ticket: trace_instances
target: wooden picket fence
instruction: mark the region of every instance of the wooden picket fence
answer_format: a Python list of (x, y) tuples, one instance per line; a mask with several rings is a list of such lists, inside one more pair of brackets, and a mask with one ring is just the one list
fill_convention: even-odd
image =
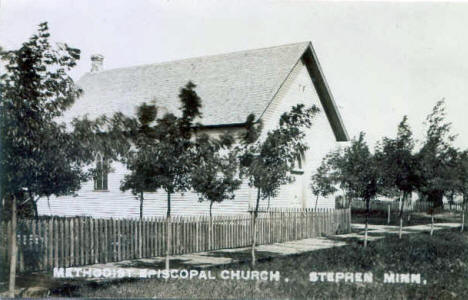
[[(166, 239), (167, 225), (165, 217), (146, 218), (142, 220), (130, 219), (97, 219), (76, 217), (44, 220), (18, 220), (17, 234), (18, 254), (18, 272), (49, 270), (55, 267), (70, 267), (134, 259), (164, 256), (166, 252)], [(186, 217), (172, 217), (170, 222), (171, 230), (171, 255), (185, 254), (219, 249), (251, 246), (252, 238), (252, 218), (248, 215), (241, 216), (216, 216), (212, 218), (212, 234), (209, 233), (210, 220), (208, 216)], [(262, 211), (257, 218), (257, 244), (270, 244), (333, 234), (350, 232), (351, 214), (350, 209), (328, 210), (300, 209)], [(8, 249), (11, 226), (10, 222), (0, 222), (1, 237), (0, 256), (6, 263), (9, 256)]]

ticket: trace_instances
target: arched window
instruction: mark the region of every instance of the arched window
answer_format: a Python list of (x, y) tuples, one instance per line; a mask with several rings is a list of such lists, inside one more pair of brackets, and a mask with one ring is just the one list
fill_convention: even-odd
[(303, 169), (303, 165), (305, 161), (305, 155), (304, 151), (299, 151), (301, 152), (297, 155), (296, 162), (294, 169), (291, 173), (297, 175), (301, 175), (304, 173)]
[(96, 166), (94, 180), (94, 190), (99, 191), (104, 191), (108, 190), (108, 180), (109, 166), (109, 162), (105, 159), (101, 156), (103, 155), (98, 154), (96, 158)]

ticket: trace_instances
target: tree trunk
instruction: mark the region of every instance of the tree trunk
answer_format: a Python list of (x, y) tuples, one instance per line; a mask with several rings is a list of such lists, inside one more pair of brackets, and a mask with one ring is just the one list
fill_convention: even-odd
[(209, 243), (208, 248), (210, 251), (212, 247), (213, 233), (212, 235), (213, 231), (212, 214), (212, 209), (213, 201), (210, 201), (209, 214), (210, 218), (209, 225)]
[(428, 201), (433, 203), (433, 208), (443, 207), (443, 191), (441, 191), (435, 190), (437, 191), (432, 191), (428, 196)]
[(27, 200), (32, 202), (33, 211), (34, 215), (34, 217), (37, 221), (38, 217), (38, 214), (37, 201), (40, 199), (34, 200), (34, 198), (32, 194), (30, 190), (29, 192), (28, 190), (29, 200)]
[(260, 189), (257, 189), (257, 197), (255, 209), (252, 215), (252, 239), (251, 258), (252, 256), (251, 267), (254, 268), (255, 266), (256, 260), (255, 256), (255, 252), (256, 238), (257, 237), (256, 230), (256, 220), (258, 213), (259, 204), (260, 198)]
[(4, 196), (0, 194), (0, 220), (6, 220), (7, 218), (6, 214), (5, 216), (5, 209), (4, 211), (5, 202), (4, 204), (5, 198), (6, 197), (2, 197)]
[(402, 207), (403, 195), (400, 194), (399, 201), (399, 207), (401, 213)]
[[(414, 208), (413, 206), (412, 197), (412, 193), (413, 192), (409, 193), (409, 202), (411, 205), (411, 209), (406, 213), (408, 213), (408, 217), (407, 221), (410, 222), (411, 218), (411, 213)], [(410, 225), (409, 223), (408, 226)]]
[(171, 253), (171, 194), (167, 192), (167, 212), (166, 223), (167, 229), (166, 234), (166, 252), (165, 267), (168, 272), (169, 270), (170, 265), (169, 262), (169, 257)]
[(434, 213), (432, 209), (431, 214), (431, 229), (430, 233), (431, 237), (433, 235), (434, 227)]
[(38, 212), (37, 201), (39, 200), (35, 200), (31, 198), (34, 212), (34, 216), (37, 221), (38, 219)]
[(402, 236), (403, 218), (403, 210), (405, 202), (407, 195), (406, 193), (403, 193), (403, 195), (401, 199), (400, 206), (399, 223), (399, 238), (400, 240)]
[(463, 232), (464, 228), (465, 214), (465, 206), (463, 203), (462, 210), (462, 215), (461, 226), (461, 230), (459, 231)]
[(461, 229), (460, 231), (462, 232), (464, 231), (465, 215), (466, 211), (465, 213), (466, 205), (466, 194), (463, 195), (462, 212)]
[(16, 234), (17, 220), (16, 201), (16, 197), (14, 194), (12, 198), (11, 225), (11, 238), (10, 236), (11, 243), (10, 247), (11, 251), (10, 260), (10, 264), (9, 285), (9, 297), (14, 299), (15, 295), (15, 285), (16, 273), (17, 251)]
[(449, 209), (451, 212), (452, 208), (452, 207), (454, 195), (455, 192), (452, 190), (449, 197)]
[(315, 209), (317, 209), (318, 205), (318, 200), (319, 196), (317, 194), (316, 198)]
[(366, 198), (368, 199), (365, 199), (366, 203), (366, 213), (365, 230), (364, 247), (367, 247), (368, 239), (368, 224), (370, 212), (370, 198)]
[(144, 199), (143, 196), (143, 192), (140, 192), (140, 220), (144, 219), (143, 218), (143, 203)]
[(391, 220), (391, 206), (389, 203), (388, 207), (388, 211), (387, 224), (390, 224)]

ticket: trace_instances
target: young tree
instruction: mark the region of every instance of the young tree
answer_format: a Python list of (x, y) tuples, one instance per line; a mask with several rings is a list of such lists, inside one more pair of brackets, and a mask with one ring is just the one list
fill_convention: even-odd
[(90, 174), (83, 171), (83, 167), (91, 162), (91, 156), (82, 155), (87, 153), (74, 138), (74, 134), (67, 131), (65, 125), (57, 123), (55, 119), (61, 116), (66, 109), (70, 107), (81, 92), (66, 73), (75, 66), (81, 52), (64, 44), (53, 45), (49, 42), (48, 23), (40, 23), (37, 35), (35, 34), (17, 50), (1, 52), (1, 57), (5, 64), (5, 73), (0, 76), (0, 159), (0, 182), (1, 200), (11, 207), (12, 233), (12, 250), (10, 276), (10, 297), (14, 297), (16, 265), (16, 208), (29, 201), (35, 202), (40, 197), (69, 194), (79, 189), (80, 182), (89, 178)]
[[(305, 134), (303, 128), (309, 128), (312, 124), (312, 119), (319, 110), (315, 105), (306, 109), (302, 103), (293, 107), (290, 112), (283, 114), (280, 119), (278, 128), (274, 130), (267, 132), (265, 139), (255, 141), (255, 137), (258, 137), (258, 130), (248, 130), (242, 134), (243, 145), (240, 157), (241, 167), (241, 177), (247, 179), (249, 186), (257, 188), (257, 194), (255, 208), (252, 214), (252, 224), (253, 236), (251, 252), (252, 258), (252, 267), (255, 266), (256, 224), (260, 200), (268, 199), (277, 195), (281, 186), (292, 182), (295, 179), (291, 173), (297, 162), (297, 158), (308, 148), (304, 140)], [(250, 129), (254, 128), (252, 121), (254, 116), (249, 116), (247, 124)]]
[(337, 190), (335, 177), (332, 171), (333, 166), (331, 165), (332, 157), (337, 154), (333, 153), (329, 153), (322, 161), (321, 165), (319, 167), (316, 172), (311, 179), (311, 187), (312, 191), (316, 198), (315, 208), (317, 208), (319, 196), (325, 197), (336, 192)]
[(433, 208), (443, 207), (443, 196), (447, 189), (445, 177), (447, 170), (447, 154), (455, 137), (450, 134), (451, 123), (445, 121), (446, 114), (443, 99), (434, 106), (431, 114), (428, 115), (427, 119), (428, 127), (426, 133), (426, 138), (422, 147), (418, 153), (417, 156), (420, 179), (419, 191), (427, 200), (433, 203)]
[(447, 155), (445, 158), (446, 163), (445, 168), (445, 172), (444, 178), (446, 186), (446, 196), (449, 200), (449, 204), (454, 202), (453, 198), (456, 194), (462, 196), (462, 204), (461, 227), (461, 231), (465, 230), (464, 229), (465, 207), (466, 200), (468, 193), (468, 151), (459, 151), (451, 146), (447, 151)]
[(333, 174), (332, 178), (346, 193), (348, 198), (360, 198), (364, 200), (366, 204), (366, 212), (365, 233), (364, 246), (367, 247), (368, 227), (368, 221), (370, 210), (370, 200), (377, 195), (377, 193), (381, 188), (380, 177), (381, 177), (375, 156), (370, 151), (364, 139), (365, 133), (361, 132), (359, 138), (352, 141), (350, 146), (346, 148), (342, 151), (338, 150), (325, 157), (326, 163), (329, 167), (329, 173)]
[(195, 92), (195, 84), (189, 82), (180, 91), (179, 98), (181, 102), (181, 116), (177, 116), (172, 113), (168, 113), (156, 119), (157, 112), (154, 107), (143, 104), (139, 109), (138, 120), (114, 114), (114, 127), (116, 131), (136, 132), (135, 149), (123, 160), (131, 171), (129, 175), (125, 177), (122, 188), (142, 193), (147, 188), (155, 191), (162, 189), (167, 193), (167, 215), (166, 222), (167, 228), (166, 245), (166, 269), (169, 269), (169, 257), (171, 250), (171, 197), (174, 193), (187, 191), (191, 186), (191, 172), (196, 162), (194, 153), (195, 149), (194, 143), (191, 139), (195, 128), (194, 118), (200, 117), (201, 100)]
[[(156, 138), (156, 132), (158, 128), (152, 125), (156, 120), (157, 112), (156, 106), (144, 103), (137, 108), (137, 118), (127, 120), (129, 134), (128, 137), (134, 149), (132, 149), (123, 156), (122, 161), (126, 166), (130, 173), (125, 175), (121, 183), (120, 189), (123, 191), (131, 190), (134, 195), (138, 195), (140, 203), (140, 219), (143, 219), (143, 213), (144, 191), (153, 191), (158, 188), (158, 184), (155, 180), (157, 167), (155, 164), (154, 156), (157, 155)], [(118, 118), (116, 123), (119, 123), (124, 119)]]
[(466, 210), (466, 203), (468, 200), (468, 150), (459, 153), (457, 166), (458, 170), (457, 174), (459, 179), (457, 188), (457, 192), (461, 195), (463, 200), (462, 204), (462, 208), (461, 231), (463, 233), (464, 229)]
[(405, 116), (398, 126), (396, 139), (384, 138), (380, 146), (376, 151), (376, 159), (382, 173), (382, 180), (383, 190), (391, 191), (397, 188), (400, 192), (400, 213), (399, 211), (400, 225), (399, 236), (401, 239), (403, 220), (403, 208), (407, 200), (411, 197), (412, 193), (418, 186), (419, 178), (417, 174), (417, 164), (416, 157), (413, 155), (414, 143), (411, 130), (407, 122), (407, 117)]
[(156, 135), (156, 143), (157, 154), (153, 159), (156, 166), (154, 182), (157, 182), (157, 187), (163, 189), (167, 194), (167, 241), (166, 264), (166, 269), (169, 269), (169, 264), (170, 246), (171, 242), (170, 238), (171, 234), (170, 226), (171, 212), (171, 195), (177, 192), (184, 192), (190, 188), (190, 173), (194, 166), (193, 154), (194, 148), (191, 139), (194, 123), (194, 119), (201, 116), (201, 101), (194, 89), (196, 85), (190, 82), (180, 91), (179, 97), (182, 103), (182, 117), (177, 117), (172, 114), (167, 114), (158, 120)]
[(191, 173), (191, 185), (194, 191), (198, 193), (200, 197), (200, 201), (210, 201), (209, 210), (210, 221), (209, 232), (209, 247), (211, 250), (212, 238), (212, 207), (215, 202), (219, 203), (225, 200), (230, 200), (234, 199), (234, 193), (239, 187), (242, 181), (238, 177), (238, 169), (237, 152), (230, 149), (235, 141), (231, 134), (222, 134), (219, 139), (211, 138), (206, 134), (202, 134), (197, 137), (195, 145), (195, 161), (197, 162)]

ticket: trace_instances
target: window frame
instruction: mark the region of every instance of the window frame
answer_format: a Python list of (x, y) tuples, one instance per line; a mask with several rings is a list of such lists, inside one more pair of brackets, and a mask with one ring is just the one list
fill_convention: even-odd
[(96, 156), (96, 173), (93, 178), (93, 187), (94, 187), (93, 191), (98, 192), (107, 192), (109, 191), (108, 182), (109, 166), (109, 162), (106, 158), (105, 160), (102, 155), (98, 153)]

